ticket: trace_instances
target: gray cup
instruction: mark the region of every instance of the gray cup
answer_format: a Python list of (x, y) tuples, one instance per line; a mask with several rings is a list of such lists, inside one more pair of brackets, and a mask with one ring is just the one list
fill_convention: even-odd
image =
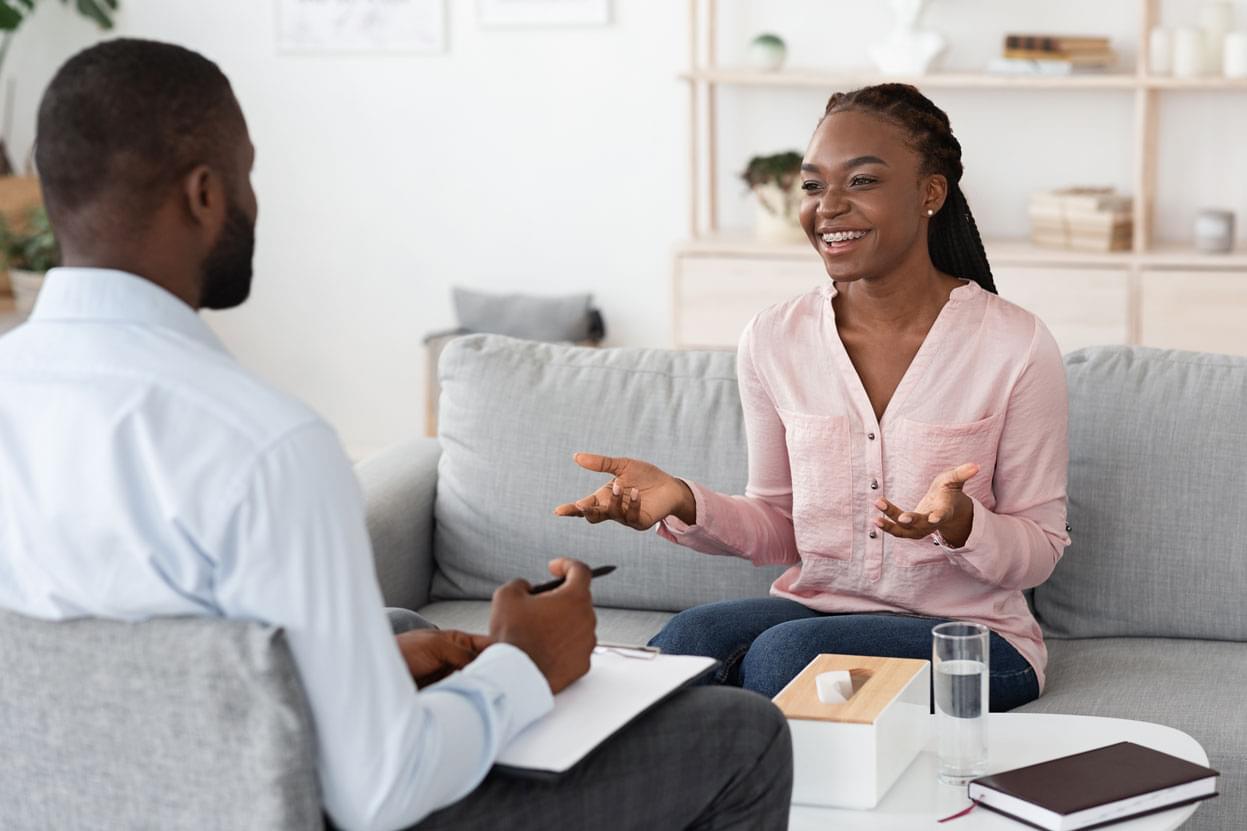
[(1194, 227), (1194, 236), (1195, 248), (1199, 251), (1207, 253), (1227, 253), (1233, 250), (1235, 233), (1235, 216), (1232, 211), (1220, 209), (1203, 209), (1198, 212)]

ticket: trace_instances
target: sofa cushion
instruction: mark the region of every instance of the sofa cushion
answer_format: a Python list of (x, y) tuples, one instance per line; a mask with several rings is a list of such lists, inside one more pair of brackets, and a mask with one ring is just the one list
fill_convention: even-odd
[(313, 728), (295, 668), (281, 632), (263, 625), (206, 618), (163, 619), (134, 623), (85, 619), (47, 623), (0, 611), (0, 826), (8, 831), (62, 828), (257, 829), (320, 829), (322, 825)]
[(1247, 715), (1242, 706), (1243, 690), (1247, 689), (1247, 644), (1213, 641), (1123, 638), (1074, 640), (1049, 639), (1047, 682), (1043, 696), (1017, 711), (1106, 716), (1165, 724), (1186, 732), (1200, 742), (1209, 756), (1211, 766), (1220, 772), (1220, 797), (1201, 806), (1184, 830), (1207, 831), (1247, 828)]
[(554, 517), (553, 507), (591, 493), (607, 479), (577, 467), (571, 457), (579, 450), (642, 458), (715, 489), (740, 493), (745, 483), (747, 456), (732, 354), (629, 349), (600, 350), (529, 342), (494, 336), (468, 336), (449, 344), (441, 360), (440, 436), (442, 447), (436, 503), (434, 599), (487, 599), (498, 585), (518, 576), (535, 582), (547, 575), (546, 564), (555, 556), (574, 556), (593, 564), (618, 564), (617, 572), (594, 583), (594, 600), (604, 606), (672, 611), (721, 599), (764, 595), (779, 569), (758, 569), (739, 559), (701, 555), (663, 541), (656, 533), (639, 533), (613, 523), (591, 526), (581, 520)]
[(1073, 541), (1049, 581), (1035, 591), (1034, 606), (1047, 632), (1070, 637), (1136, 636), (1247, 640), (1247, 606), (1241, 597), (1247, 582), (1247, 512), (1242, 504), (1247, 484), (1247, 358), (1125, 347), (1100, 347), (1073, 353), (1066, 358), (1070, 401), (1070, 448), (1069, 513)]
[[(597, 636), (600, 641), (632, 645), (643, 645), (659, 632), (673, 614), (668, 612), (646, 611), (597, 607)], [(489, 601), (439, 601), (419, 609), (419, 614), (443, 629), (454, 629), (480, 633), (487, 632), (490, 612)]]

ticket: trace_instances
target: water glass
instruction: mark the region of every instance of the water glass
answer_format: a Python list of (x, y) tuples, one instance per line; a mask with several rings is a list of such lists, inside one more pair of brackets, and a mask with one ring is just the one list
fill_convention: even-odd
[(951, 622), (933, 628), (933, 668), (938, 754), (938, 773), (941, 783), (960, 785), (986, 774), (988, 762), (987, 717), (989, 710), (989, 676), (990, 630), (982, 624)]

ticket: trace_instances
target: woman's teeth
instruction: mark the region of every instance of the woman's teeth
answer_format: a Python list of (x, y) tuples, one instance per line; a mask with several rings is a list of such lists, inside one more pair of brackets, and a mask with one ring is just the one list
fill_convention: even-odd
[(845, 231), (841, 232), (834, 232), (823, 234), (821, 239), (826, 243), (837, 243), (850, 241), (862, 238), (866, 235), (867, 231)]

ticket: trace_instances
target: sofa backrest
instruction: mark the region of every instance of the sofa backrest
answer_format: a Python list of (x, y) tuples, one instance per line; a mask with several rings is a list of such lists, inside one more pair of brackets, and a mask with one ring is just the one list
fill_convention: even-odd
[(441, 359), (440, 439), (442, 447), (436, 501), (434, 598), (441, 599), (487, 599), (498, 585), (517, 577), (539, 581), (551, 557), (573, 556), (594, 564), (617, 564), (618, 571), (594, 584), (597, 605), (673, 611), (720, 599), (765, 595), (779, 569), (759, 569), (737, 558), (703, 556), (663, 541), (656, 533), (639, 533), (613, 523), (590, 526), (582, 520), (554, 517), (554, 506), (583, 497), (607, 481), (607, 477), (580, 469), (571, 458), (577, 450), (645, 459), (670, 472), (727, 492), (742, 492), (746, 473), (744, 432), (732, 354), (630, 349), (599, 350), (522, 341), (496, 336), (468, 336), (448, 345)]
[(1047, 633), (1059, 637), (1127, 636), (1247, 640), (1247, 606), (1243, 600), (1247, 573), (1247, 358), (1125, 347), (1097, 347), (1073, 353), (1066, 358), (1070, 397), (1070, 449), (1069, 514), (1072, 542), (1051, 579), (1034, 592), (1033, 605)]
[(47, 623), (0, 611), (0, 827), (10, 831), (81, 828), (238, 829), (318, 829), (323, 827), (311, 720), (283, 633), (263, 625), (204, 618), (172, 618), (133, 623), (87, 619)]

